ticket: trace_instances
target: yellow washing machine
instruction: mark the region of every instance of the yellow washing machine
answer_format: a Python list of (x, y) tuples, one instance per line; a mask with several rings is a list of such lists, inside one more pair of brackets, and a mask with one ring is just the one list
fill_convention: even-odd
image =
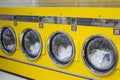
[(119, 44), (120, 38), (120, 19), (119, 15), (120, 11), (120, 8), (87, 8), (81, 7), (83, 8), (77, 7), (34, 7), (36, 8), (31, 7), (23, 8), (25, 7), (20, 8), (16, 7), (17, 8), (0, 8), (0, 48), (1, 46), (0, 55), (0, 71), (2, 71), (10, 74), (19, 76), (24, 78), (28, 80), (81, 80), (119, 80), (120, 70), (119, 54), (120, 50), (120, 42)]

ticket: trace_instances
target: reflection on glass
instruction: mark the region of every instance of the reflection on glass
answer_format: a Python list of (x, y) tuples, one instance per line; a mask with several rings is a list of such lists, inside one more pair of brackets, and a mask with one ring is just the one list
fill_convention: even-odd
[(115, 48), (111, 41), (108, 40), (108, 39), (101, 36), (93, 36), (95, 37), (91, 37), (87, 42), (84, 47), (84, 54), (83, 58), (88, 68), (95, 73), (100, 74), (104, 74), (108, 73), (113, 70), (115, 66), (117, 61), (117, 57)]
[(93, 19), (91, 18), (78, 18), (78, 19), (77, 23), (78, 21), (78, 25), (82, 25), (91, 26), (92, 24)]
[(50, 49), (49, 47), (51, 54), (50, 52), (51, 56), (49, 56), (53, 59), (55, 60), (52, 60), (56, 62), (55, 63), (62, 65), (66, 65), (67, 64), (72, 60), (73, 56), (73, 46), (71, 40), (66, 34), (62, 33), (57, 33), (53, 36), (52, 37), (50, 41), (50, 45), (49, 43)]
[(101, 19), (93, 19), (92, 25), (97, 26), (101, 26)]
[(112, 26), (113, 28), (114, 24), (114, 20), (110, 19), (101, 19), (102, 26)]
[(2, 32), (1, 37), (2, 45), (4, 50), (8, 53), (12, 53), (14, 51), (15, 45), (15, 38), (14, 34), (12, 30), (6, 27), (5, 27)]
[(39, 56), (40, 48), (41, 50), (41, 45), (40, 40), (38, 35), (35, 31), (31, 30), (29, 30), (25, 32), (24, 35), (23, 39), (22, 40), (22, 45), (26, 55), (28, 58), (32, 58), (33, 59)]
[(113, 48), (109, 42), (104, 39), (100, 38), (95, 38), (97, 39), (92, 40), (88, 46), (87, 53), (88, 58), (93, 65), (96, 65), (94, 66), (100, 69), (106, 69), (110, 67), (111, 67), (111, 66), (113, 63), (114, 62), (113, 57), (114, 53), (115, 53)]
[(53, 40), (52, 41), (52, 51), (54, 56), (58, 59), (62, 61), (66, 61), (64, 62), (69, 61), (70, 56), (71, 58), (72, 52), (72, 46), (71, 42), (67, 36), (62, 34), (58, 34), (60, 35), (55, 36)]

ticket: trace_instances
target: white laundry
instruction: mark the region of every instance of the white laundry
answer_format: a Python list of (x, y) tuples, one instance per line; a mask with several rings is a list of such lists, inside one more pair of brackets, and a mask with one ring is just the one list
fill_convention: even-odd
[(68, 59), (72, 54), (72, 46), (67, 46), (67, 48), (65, 48), (62, 46), (60, 46), (58, 52), (58, 59), (61, 60)]
[(37, 42), (35, 44), (30, 46), (31, 55), (36, 56), (37, 56), (40, 49), (40, 44), (41, 43)]
[(90, 55), (90, 59), (92, 63), (93, 64), (97, 66), (95, 67), (102, 68), (103, 68), (110, 64), (111, 59), (108, 61), (106, 58), (106, 54), (110, 55), (107, 57), (111, 58), (111, 56), (110, 52), (103, 50), (101, 50), (97, 49), (96, 52)]
[(7, 49), (12, 50), (14, 48), (14, 44), (10, 44), (12, 45), (8, 45), (7, 48)]

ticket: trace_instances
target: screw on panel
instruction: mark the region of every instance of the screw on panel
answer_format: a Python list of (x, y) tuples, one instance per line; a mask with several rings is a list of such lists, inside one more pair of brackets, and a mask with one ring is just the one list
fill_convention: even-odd
[(39, 17), (39, 28), (44, 28), (44, 17), (42, 16), (43, 17)]
[(116, 35), (120, 35), (120, 29), (113, 29), (113, 34)]
[(72, 31), (77, 31), (77, 26), (76, 25), (72, 25), (71, 28)]
[(14, 26), (17, 26), (17, 18), (18, 17), (14, 16)]
[(39, 23), (39, 28), (44, 28), (44, 24), (43, 23)]
[(73, 31), (77, 31), (77, 18), (72, 18), (72, 22), (71, 25), (72, 23), (71, 27), (72, 32)]

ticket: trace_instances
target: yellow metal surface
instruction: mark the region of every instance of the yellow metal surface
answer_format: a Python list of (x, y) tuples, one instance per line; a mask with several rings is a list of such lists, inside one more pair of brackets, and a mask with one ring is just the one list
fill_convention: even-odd
[[(120, 79), (119, 74), (120, 76), (120, 63), (119, 59), (120, 55), (119, 56), (120, 50), (120, 35), (114, 35), (113, 32), (113, 28), (111, 27), (104, 27), (80, 26), (80, 24), (77, 28), (77, 31), (71, 31), (71, 25), (60, 24), (56, 24), (44, 23), (44, 28), (39, 28), (39, 23), (33, 22), (22, 22), (18, 21), (17, 26), (14, 26), (13, 21), (0, 20), (0, 26), (1, 28), (6, 25), (9, 25), (15, 32), (17, 39), (17, 44), (16, 51), (11, 55), (9, 55), (5, 54), (1, 49), (0, 52), (0, 56), (3, 56), (8, 58), (9, 59), (1, 58), (0, 59), (0, 69), (6, 70), (24, 76), (35, 79), (36, 80), (82, 80), (86, 79), (84, 77), (95, 79), (106, 80), (118, 80)], [(84, 43), (86, 39), (92, 35), (96, 35), (96, 34), (105, 36), (106, 37), (110, 39), (114, 44), (117, 50), (118, 54), (118, 62), (116, 67), (113, 72), (110, 73), (106, 75), (102, 75), (102, 76), (94, 74), (90, 71), (87, 68), (82, 59), (82, 48)], [(50, 8), (44, 7), (42, 8), (0, 8), (0, 14), (13, 15), (24, 15), (43, 16), (54, 16), (73, 17), (93, 18), (103, 18), (116, 19), (120, 19), (120, 15), (119, 17), (120, 12), (120, 8), (75, 8), (71, 7), (71, 8), (60, 7), (56, 8), (52, 7)], [(75, 57), (72, 63), (69, 65), (65, 67), (59, 67), (54, 64), (50, 59), (48, 55), (47, 48), (47, 42), (50, 35), (54, 32), (56, 32), (57, 31), (62, 31), (70, 35), (74, 43), (75, 47)], [(43, 47), (41, 55), (37, 60), (33, 60), (33, 61), (27, 59), (23, 54), (20, 48), (20, 36), (22, 31), (27, 28), (32, 28), (39, 32), (39, 33), (41, 36)], [(43, 66), (48, 68), (50, 69), (43, 68), (39, 66)], [(80, 75), (78, 76), (74, 76), (76, 75)], [(83, 77), (79, 77), (79, 76), (82, 76)], [(70, 74), (75, 74), (73, 75)]]

